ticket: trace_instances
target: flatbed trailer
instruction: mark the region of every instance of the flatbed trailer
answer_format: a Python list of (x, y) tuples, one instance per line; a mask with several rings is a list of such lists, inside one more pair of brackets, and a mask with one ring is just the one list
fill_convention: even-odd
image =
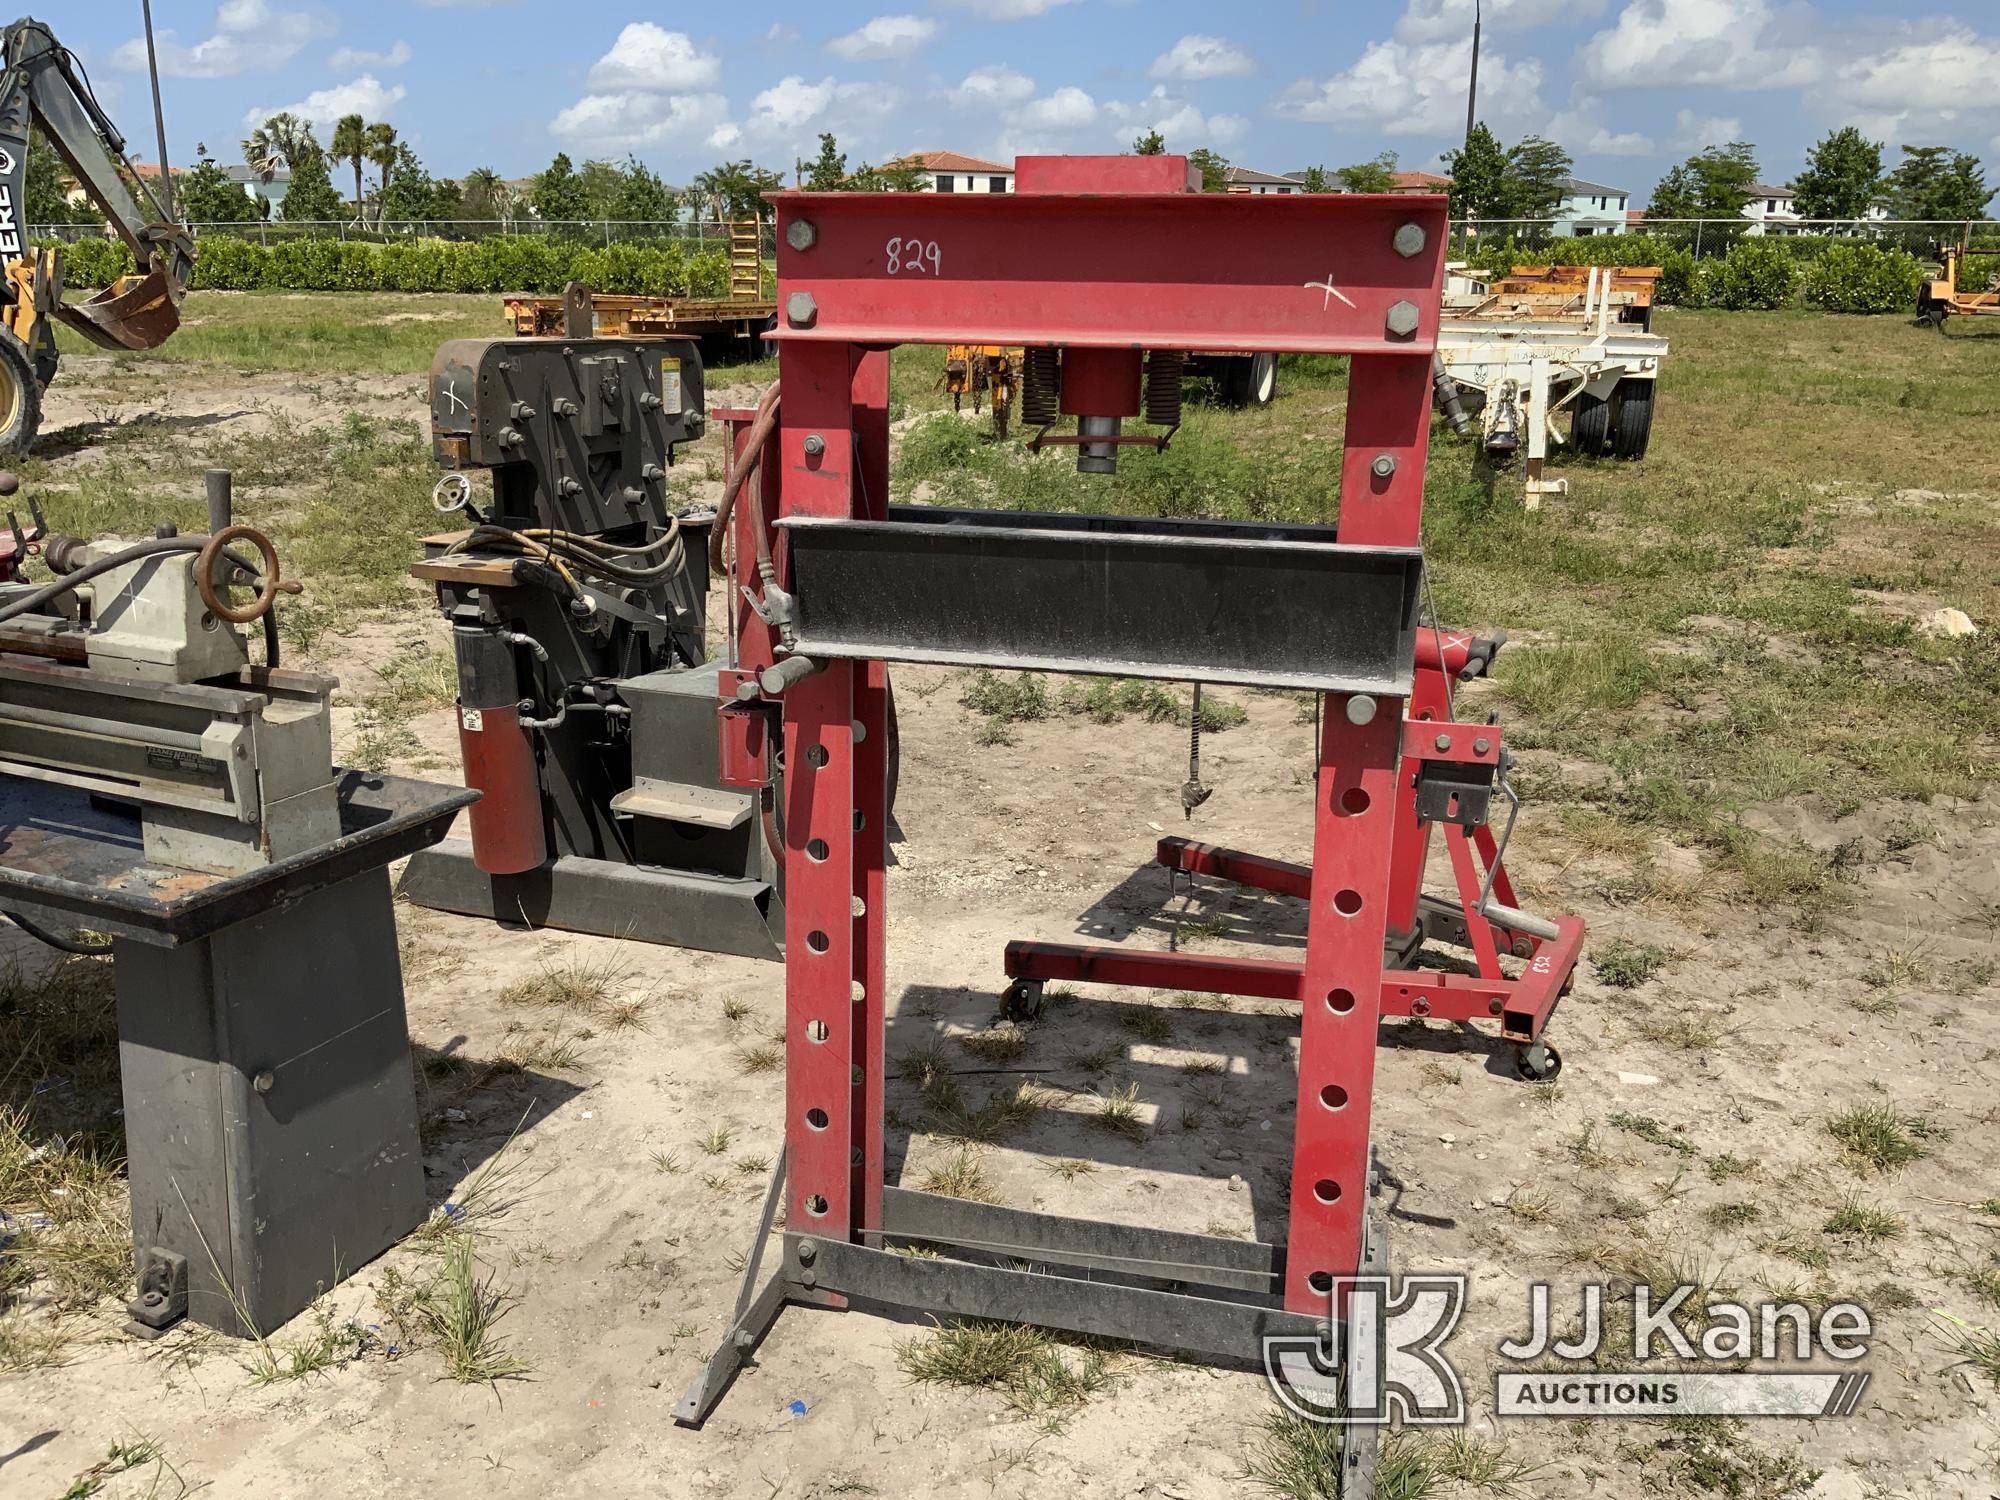
[[(1540, 267), (1490, 279), (1457, 269), (1448, 277), (1437, 348), (1442, 373), (1476, 413), (1482, 448), (1501, 462), (1525, 452), (1525, 506), (1538, 509), (1541, 495), (1565, 493), (1568, 480), (1543, 476), (1550, 439), (1581, 454), (1637, 460), (1649, 447), (1659, 366), (1669, 347), (1665, 338), (1650, 331), (1653, 292), (1660, 274), (1657, 268)], [(1569, 414), (1566, 433), (1556, 419)]]
[[(756, 354), (755, 341), (775, 326), (776, 300), (757, 298), (684, 298), (586, 293), (595, 337), (670, 337), (699, 339), (712, 344), (724, 340), (742, 340)], [(561, 297), (516, 297), (505, 299), (505, 311), (516, 333), (525, 336), (563, 336), (572, 326), (569, 320), (576, 304), (568, 294)], [(569, 336), (589, 336), (586, 330)]]

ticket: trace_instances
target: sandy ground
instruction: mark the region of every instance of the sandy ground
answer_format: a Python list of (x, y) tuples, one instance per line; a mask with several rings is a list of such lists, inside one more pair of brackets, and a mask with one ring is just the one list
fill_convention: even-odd
[[(0, 1494), (52, 1497), (118, 1439), (151, 1433), (188, 1482), (220, 1495), (829, 1496), (1242, 1496), (1249, 1437), (1271, 1401), (1259, 1377), (1125, 1354), (1111, 1386), (1055, 1424), (1015, 1414), (996, 1393), (911, 1384), (894, 1351), (921, 1330), (865, 1314), (790, 1310), (704, 1430), (677, 1429), (668, 1412), (725, 1325), (780, 1130), (782, 1073), (745, 1071), (745, 1052), (782, 1032), (778, 966), (569, 935), (515, 931), (401, 907), (411, 1028), (420, 1047), (491, 1060), (531, 1028), (569, 1025), (576, 1065), (422, 1089), (431, 1198), (443, 1204), (497, 1151), (520, 1163), (510, 1207), (486, 1224), (481, 1254), (517, 1299), (501, 1328), (526, 1377), (472, 1388), (442, 1380), (434, 1351), (366, 1355), (303, 1382), (255, 1387), (232, 1346), (185, 1331), (149, 1347), (122, 1340), (108, 1307), (59, 1369), (0, 1379)], [(1859, 1297), (1879, 1312), (1868, 1399), (1852, 1420), (1757, 1423), (1734, 1451), (1747, 1460), (1790, 1454), (1825, 1474), (1808, 1493), (1827, 1497), (1989, 1495), (2000, 1483), (2000, 1392), (1953, 1356), (1930, 1308), (1983, 1317), (1957, 1274), (1994, 1252), (1995, 1226), (1971, 1206), (2000, 1192), (1995, 1154), (1996, 991), (1953, 979), (1993, 951), (2000, 904), (2000, 820), (1993, 801), (1921, 809), (1936, 838), (1891, 852), (1905, 806), (1776, 805), (1755, 815), (1823, 845), (1861, 839), (1853, 908), (1808, 933), (1778, 914), (1705, 904), (1651, 909), (1621, 896), (1618, 859), (1566, 841), (1531, 807), (1511, 861), (1533, 907), (1583, 913), (1593, 935), (1668, 944), (1677, 957), (1640, 989), (1609, 989), (1586, 962), (1550, 1030), (1567, 1062), (1554, 1098), (1512, 1078), (1510, 1050), (1453, 1026), (1390, 1022), (1382, 1028), (1374, 1131), (1383, 1166), (1403, 1185), (1388, 1222), (1398, 1268), (1467, 1270), (1473, 1301), (1452, 1346), (1467, 1370), (1476, 1430), (1540, 1466), (1520, 1493), (1637, 1498), (1682, 1484), (1677, 1436), (1653, 1424), (1500, 1421), (1491, 1416), (1493, 1344), (1522, 1327), (1528, 1278), (1571, 1288), (1618, 1247), (1651, 1246), (1750, 1298), (1772, 1286)], [(1149, 862), (1159, 833), (1180, 830), (1185, 730), (1130, 722), (1108, 731), (1073, 718), (1020, 726), (1013, 745), (984, 745), (946, 673), (898, 671), (904, 768), (890, 895), (890, 1055), (990, 1024), (1006, 939), (1078, 935), (1164, 944), (1177, 918), (1201, 917), (1205, 950), (1296, 953), (1304, 926), (1297, 904), (1205, 887), (1190, 905)], [(1180, 1228), (1268, 1236), (1284, 1224), (1296, 1024), (1279, 1006), (1095, 989), (1052, 1005), (1018, 1064), (1053, 1104), (981, 1160), (1006, 1203)], [(1305, 853), (1310, 730), (1287, 698), (1241, 694), (1250, 723), (1206, 742), (1203, 766), (1218, 792), (1192, 824), (1196, 836), (1294, 859)], [(618, 967), (617, 990), (644, 1000), (642, 1027), (618, 1029), (503, 1004), (505, 985), (578, 955)], [(1840, 1109), (1879, 1101), (1946, 1131), (1926, 1159), (1887, 1179), (1841, 1163), (1824, 1126)], [(1877, 1248), (1830, 1240), (1830, 1265), (1810, 1270), (1767, 1248), (1791, 1229), (1817, 1242), (1825, 1216), (1853, 1192), (1905, 1216), (1909, 1233)], [(116, 402), (259, 422), (251, 395), (326, 410), (277, 376)], [(438, 631), (426, 613), (327, 640), (316, 659), (362, 689), (370, 658)], [(951, 1148), (907, 1127), (921, 1109), (903, 1083), (891, 1086), (891, 1180), (916, 1181)], [(335, 1318), (371, 1324), (382, 1276), (421, 1252), (401, 1248), (329, 1295)], [(1135, 1083), (1148, 1133), (1135, 1142), (1094, 1126), (1100, 1096)], [(1888, 951), (1921, 953), (1881, 1015), (1849, 1003), (1880, 992), (1862, 977)], [(1691, 1149), (1666, 1149), (1604, 1124), (1616, 1111), (1652, 1117)], [(452, 762), (449, 710), (416, 722), (428, 759)], [(1165, 1006), (1166, 1039), (1138, 1041), (1127, 1012)], [(1715, 1182), (1702, 1163), (1722, 1152), (1755, 1164), (1753, 1177)], [(1646, 1039), (1662, 1018), (1687, 1018), (1705, 1046)], [(1759, 1206), (1755, 1224), (1718, 1229), (1707, 1211), (1741, 1201)], [(400, 412), (409, 381), (353, 393)], [(91, 420), (55, 391), (49, 425)], [(966, 1076), (973, 1095), (1014, 1078)], [(1598, 1156), (1575, 1147), (1593, 1121)]]

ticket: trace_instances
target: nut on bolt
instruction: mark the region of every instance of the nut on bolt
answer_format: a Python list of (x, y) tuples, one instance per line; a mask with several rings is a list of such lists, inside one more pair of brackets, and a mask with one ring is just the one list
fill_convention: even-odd
[(789, 223), (786, 230), (786, 240), (792, 249), (803, 252), (811, 249), (816, 242), (817, 236), (816, 226), (809, 219), (797, 218)]
[(1391, 336), (1407, 337), (1416, 333), (1419, 323), (1419, 310), (1413, 302), (1403, 299), (1395, 302), (1389, 307), (1386, 317), (1386, 329)]
[(1426, 246), (1427, 237), (1422, 226), (1413, 222), (1405, 222), (1395, 230), (1392, 243), (1395, 250), (1400, 256), (1407, 258), (1420, 254)]
[(1393, 455), (1384, 453), (1376, 456), (1372, 461), (1370, 467), (1374, 476), (1385, 480), (1393, 475), (1397, 467), (1397, 461)]
[(823, 454), (826, 446), (823, 437), (815, 433), (807, 436), (804, 440), (804, 452), (811, 457), (817, 457)]
[(795, 291), (786, 298), (786, 313), (788, 322), (795, 327), (811, 326), (817, 319), (817, 301), (809, 291)]

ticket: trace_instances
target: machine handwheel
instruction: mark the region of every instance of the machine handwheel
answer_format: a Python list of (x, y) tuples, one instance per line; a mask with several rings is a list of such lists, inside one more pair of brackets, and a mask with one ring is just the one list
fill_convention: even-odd
[(1044, 982), (1037, 979), (1015, 979), (1002, 994), (1000, 1008), (1003, 1019), (1016, 1024), (1025, 1024), (1040, 1019), (1045, 1003)]
[[(279, 561), (274, 545), (262, 532), (246, 525), (232, 525), (212, 534), (197, 554), (194, 572), (197, 591), (205, 608), (218, 619), (234, 624), (249, 624), (268, 613), (281, 589)], [(216, 587), (213, 574), (227, 544), (237, 540), (247, 541), (260, 553), (264, 564), (262, 586), (256, 598), (246, 605), (238, 607), (229, 605)]]
[(1530, 1082), (1551, 1081), (1558, 1076), (1562, 1067), (1561, 1055), (1555, 1047), (1542, 1039), (1516, 1048), (1515, 1071), (1518, 1078)]

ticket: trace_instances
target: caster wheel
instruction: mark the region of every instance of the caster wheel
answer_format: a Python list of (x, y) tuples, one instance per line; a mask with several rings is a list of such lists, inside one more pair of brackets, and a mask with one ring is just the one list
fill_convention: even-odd
[(1001, 997), (1000, 1010), (1003, 1019), (1017, 1024), (1025, 1024), (1039, 1019), (1045, 1004), (1043, 981), (1018, 978), (1010, 984)]
[(1553, 1080), (1561, 1071), (1562, 1061), (1558, 1050), (1545, 1041), (1538, 1041), (1516, 1049), (1515, 1068), (1517, 1076), (1524, 1081), (1541, 1082)]
[(1512, 955), (1517, 958), (1526, 959), (1532, 957), (1535, 950), (1535, 945), (1532, 939), (1517, 936), (1511, 947)]

